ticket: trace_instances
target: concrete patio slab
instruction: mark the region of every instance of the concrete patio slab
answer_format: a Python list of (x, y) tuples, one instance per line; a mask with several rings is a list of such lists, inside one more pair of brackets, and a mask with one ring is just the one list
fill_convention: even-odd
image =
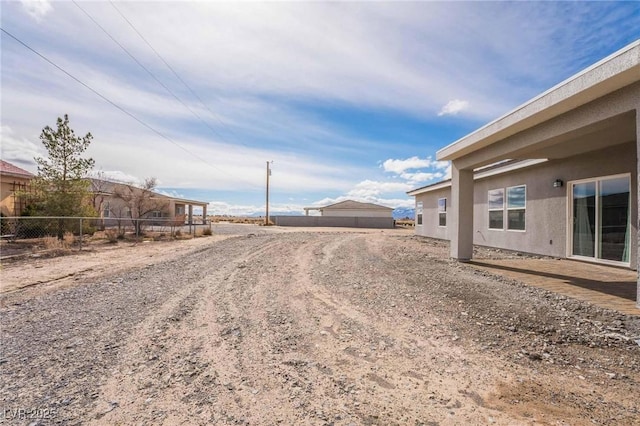
[(625, 314), (640, 315), (640, 310), (636, 305), (637, 272), (632, 270), (563, 259), (539, 259), (522, 257), (515, 259), (475, 259), (468, 263), (480, 269), (496, 274), (515, 279), (524, 283), (591, 303), (598, 306), (618, 311)]

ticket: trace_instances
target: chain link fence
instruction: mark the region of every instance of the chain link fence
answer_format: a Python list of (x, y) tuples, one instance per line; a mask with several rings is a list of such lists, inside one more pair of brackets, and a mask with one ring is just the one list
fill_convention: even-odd
[(161, 218), (105, 218), (83, 217), (0, 217), (0, 238), (2, 242), (2, 252), (8, 251), (6, 243), (13, 243), (35, 247), (75, 249), (80, 250), (89, 243), (97, 241), (106, 241), (114, 243), (120, 240), (139, 241), (147, 238), (154, 239), (166, 239), (177, 238), (187, 235), (211, 235), (212, 231), (210, 222), (202, 224), (189, 224), (181, 220)]

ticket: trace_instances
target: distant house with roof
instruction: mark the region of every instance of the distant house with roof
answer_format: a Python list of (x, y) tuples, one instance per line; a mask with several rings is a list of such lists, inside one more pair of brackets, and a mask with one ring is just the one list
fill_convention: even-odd
[(112, 221), (124, 218), (143, 219), (157, 219), (157, 223), (172, 222), (179, 224), (194, 224), (194, 207), (202, 209), (201, 223), (206, 223), (208, 202), (193, 200), (170, 196), (153, 191), (146, 190), (135, 185), (90, 178), (94, 207), (107, 225)]
[(19, 196), (19, 192), (27, 192), (30, 182), (35, 176), (31, 173), (4, 160), (0, 160), (0, 210), (3, 216), (19, 216), (24, 210), (26, 206), (24, 197)]
[[(279, 226), (320, 227), (344, 227), (367, 228), (393, 228), (395, 225), (392, 215), (394, 209), (388, 207), (375, 204), (350, 200), (346, 200), (337, 203), (319, 207), (304, 207), (305, 216), (273, 216), (274, 223)], [(319, 211), (321, 216), (310, 216), (309, 211)]]

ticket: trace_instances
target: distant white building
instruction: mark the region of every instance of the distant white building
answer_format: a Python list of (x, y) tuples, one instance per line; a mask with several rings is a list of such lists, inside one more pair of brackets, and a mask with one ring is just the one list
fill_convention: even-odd
[[(322, 207), (305, 207), (305, 216), (273, 216), (274, 224), (281, 226), (318, 227), (346, 227), (365, 228), (392, 229), (395, 225), (393, 218), (393, 209), (388, 207), (383, 206), (370, 203), (364, 203), (351, 200), (348, 200)], [(320, 212), (320, 216), (308, 216), (311, 210)]]
[(320, 210), (321, 216), (342, 217), (374, 217), (391, 218), (392, 216), (393, 208), (391, 208), (371, 203), (366, 203), (350, 200), (347, 200), (340, 202), (323, 207), (308, 207), (304, 208), (306, 216), (308, 216), (310, 210)]

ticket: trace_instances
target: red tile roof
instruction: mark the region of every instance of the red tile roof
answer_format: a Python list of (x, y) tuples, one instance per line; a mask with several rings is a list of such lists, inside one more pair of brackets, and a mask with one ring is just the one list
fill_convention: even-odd
[(33, 174), (25, 170), (3, 160), (0, 160), (0, 173), (3, 174), (28, 178), (34, 177)]

